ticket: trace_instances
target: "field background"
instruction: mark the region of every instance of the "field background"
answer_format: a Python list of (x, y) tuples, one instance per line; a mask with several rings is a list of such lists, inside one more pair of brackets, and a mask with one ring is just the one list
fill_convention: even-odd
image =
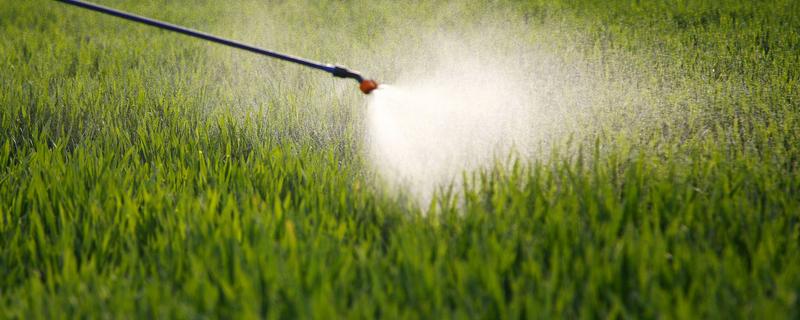
[(799, 318), (800, 309), (800, 1), (507, 1), (442, 3), (435, 1), (145, 1), (97, 0), (103, 4), (322, 61), (338, 62), (391, 83), (404, 66), (421, 63), (425, 50), (415, 45), (433, 31), (467, 38), (486, 29), (509, 31), (507, 41), (534, 46), (604, 85), (592, 89), (591, 110), (578, 113), (536, 158), (503, 162), (469, 176), (458, 193), (437, 197), (427, 208), (385, 188), (365, 157), (365, 100), (350, 81), (335, 80), (326, 75), (43, 0), (0, 2), (0, 318), (200, 318), (204, 317), (339, 318), (563, 318), (629, 317), (658, 318)]

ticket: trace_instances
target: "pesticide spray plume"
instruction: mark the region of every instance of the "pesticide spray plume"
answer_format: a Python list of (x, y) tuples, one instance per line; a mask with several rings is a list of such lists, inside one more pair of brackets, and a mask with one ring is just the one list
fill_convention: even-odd
[[(428, 208), (440, 192), (457, 196), (465, 178), (475, 172), (494, 169), (519, 160), (523, 164), (547, 157), (552, 146), (560, 145), (573, 134), (580, 138), (587, 135), (598, 122), (593, 109), (604, 84), (595, 78), (588, 67), (566, 62), (564, 57), (556, 54), (548, 47), (539, 47), (518, 41), (512, 27), (499, 22), (482, 24), (480, 30), (428, 34), (414, 45), (415, 52), (394, 60), (400, 71), (390, 85), (382, 85), (368, 100), (368, 151), (372, 165), (387, 187), (412, 199), (421, 208)], [(412, 46), (398, 44), (399, 48)]]
[(426, 57), (430, 62), (400, 76), (394, 85), (382, 85), (369, 100), (368, 118), (370, 155), (374, 166), (391, 187), (411, 194), (421, 207), (425, 207), (439, 187), (459, 184), (462, 173), (484, 168), (514, 152), (528, 153), (531, 141), (542, 127), (537, 126), (536, 109), (528, 104), (530, 93), (526, 87), (530, 82), (510, 65), (494, 63), (489, 58), (474, 54), (476, 49), (457, 40), (436, 39), (434, 49)]
[(176, 25), (129, 13), (88, 2), (79, 0), (55, 0), (63, 3), (105, 14), (155, 27), (160, 29), (174, 32), (239, 49), (251, 52), (265, 56), (301, 65), (307, 67), (327, 72), (333, 75), (334, 77), (355, 79), (359, 84), (359, 88), (364, 94), (368, 94), (378, 87), (377, 81), (366, 79), (357, 72), (349, 70), (345, 67), (322, 63), (257, 47), (247, 44)]

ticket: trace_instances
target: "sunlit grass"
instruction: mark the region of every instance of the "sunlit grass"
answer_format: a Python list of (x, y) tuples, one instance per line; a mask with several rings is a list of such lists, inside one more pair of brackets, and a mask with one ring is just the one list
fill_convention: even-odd
[[(571, 126), (582, 130), (562, 137), (536, 159), (508, 160), (486, 170), (465, 173), (465, 184), (444, 188), (427, 208), (383, 187), (364, 155), (364, 102), (353, 83), (76, 9), (45, 0), (23, 1), (0, 0), (0, 243), (0, 318), (152, 317), (415, 318), (475, 317), (486, 318), (640, 317), (645, 318), (798, 318), (800, 312), (800, 6), (792, 0), (758, 3), (681, 1), (635, 2), (550, 1), (448, 4), (317, 1), (291, 1), (281, 4), (150, 1), (101, 1), (106, 4), (321, 60), (342, 63), (389, 80), (415, 47), (403, 47), (421, 34), (395, 34), (395, 30), (410, 25), (456, 31), (475, 27), (475, 21), (509, 19), (525, 25), (517, 41), (543, 45), (567, 63), (584, 63), (603, 84), (593, 97), (594, 118), (578, 119)], [(618, 92), (637, 92), (635, 101)]]

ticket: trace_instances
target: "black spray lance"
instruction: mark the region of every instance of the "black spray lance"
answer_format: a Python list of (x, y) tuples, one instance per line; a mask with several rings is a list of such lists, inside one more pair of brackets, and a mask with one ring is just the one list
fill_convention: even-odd
[(355, 79), (359, 83), (360, 89), (363, 93), (368, 94), (372, 91), (377, 88), (378, 84), (373, 80), (363, 78), (358, 72), (349, 70), (345, 67), (321, 63), (264, 49), (250, 45), (190, 29), (176, 25), (128, 13), (107, 7), (83, 1), (75, 0), (55, 0), (60, 2), (103, 13), (125, 19), (142, 23), (162, 29), (171, 31), (221, 44), (232, 47), (291, 62), (330, 73), (335, 77)]

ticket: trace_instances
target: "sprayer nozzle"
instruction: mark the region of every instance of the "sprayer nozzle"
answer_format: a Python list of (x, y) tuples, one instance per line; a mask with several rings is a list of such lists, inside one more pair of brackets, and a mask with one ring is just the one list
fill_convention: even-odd
[(333, 66), (333, 70), (331, 72), (335, 77), (346, 78), (351, 78), (355, 80), (360, 83), (360, 89), (363, 93), (368, 94), (377, 88), (378, 84), (373, 80), (368, 79), (364, 79), (358, 72), (349, 70), (347, 68), (340, 66)]
[(378, 83), (373, 80), (367, 79), (360, 82), (360, 90), (365, 94), (369, 94), (378, 87)]

